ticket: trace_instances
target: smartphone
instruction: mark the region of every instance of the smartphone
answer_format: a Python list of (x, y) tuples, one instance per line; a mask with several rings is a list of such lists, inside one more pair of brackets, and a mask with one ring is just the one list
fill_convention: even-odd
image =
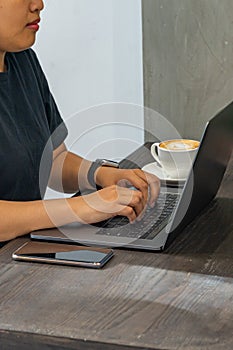
[(11, 257), (15, 260), (18, 260), (31, 262), (35, 262), (56, 264), (69, 265), (81, 267), (100, 268), (104, 266), (113, 256), (115, 252), (111, 249), (105, 248), (92, 247), (64, 244), (60, 244), (43, 242), (39, 242), (29, 241), (24, 244), (13, 253)]

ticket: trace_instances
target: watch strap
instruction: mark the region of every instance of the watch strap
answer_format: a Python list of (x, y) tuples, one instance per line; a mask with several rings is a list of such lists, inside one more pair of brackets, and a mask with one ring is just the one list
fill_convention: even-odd
[(96, 170), (100, 167), (103, 166), (107, 166), (117, 168), (119, 168), (119, 163), (116, 162), (111, 160), (105, 159), (95, 159), (97, 160), (93, 162), (90, 167), (87, 175), (87, 179), (89, 183), (92, 187), (96, 188), (95, 175)]
[(95, 177), (95, 173), (98, 168), (102, 166), (99, 162), (93, 162), (90, 167), (88, 171), (87, 178), (88, 181), (91, 186), (95, 188), (96, 186)]

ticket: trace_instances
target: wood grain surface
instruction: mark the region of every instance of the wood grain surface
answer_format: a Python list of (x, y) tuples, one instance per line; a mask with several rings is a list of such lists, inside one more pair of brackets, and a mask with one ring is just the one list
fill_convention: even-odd
[[(232, 167), (233, 160), (231, 160), (217, 199), (187, 227), (166, 251), (162, 253), (135, 251), (121, 249), (115, 250), (115, 256), (103, 269), (99, 270), (13, 261), (11, 257), (12, 252), (29, 238), (26, 237), (14, 240), (0, 250), (0, 349), (39, 349), (121, 349), (125, 350), (134, 349), (232, 350), (233, 346), (233, 205)], [(140, 150), (131, 157), (132, 162), (139, 162), (143, 154)]]

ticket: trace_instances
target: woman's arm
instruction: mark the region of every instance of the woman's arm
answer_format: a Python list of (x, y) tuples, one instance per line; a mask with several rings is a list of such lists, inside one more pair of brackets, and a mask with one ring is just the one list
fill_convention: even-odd
[(74, 213), (70, 209), (65, 199), (60, 199), (54, 200), (41, 201), (43, 200), (23, 202), (0, 201), (0, 210), (1, 214), (0, 229), (0, 241), (6, 241), (28, 233), (34, 230), (41, 229), (50, 228), (72, 222), (76, 220)]
[[(73, 193), (78, 191), (78, 189), (84, 190), (92, 187), (88, 184), (87, 175), (88, 171), (92, 163), (89, 161), (84, 159), (77, 155), (72, 153), (67, 150), (65, 144), (63, 144), (54, 151), (53, 164), (49, 185), (52, 188), (58, 191), (68, 193)], [(155, 176), (138, 169), (119, 169), (108, 167), (100, 167), (96, 172), (95, 177), (97, 185), (99, 185), (103, 188), (114, 185), (118, 185), (124, 187), (128, 187), (133, 186), (138, 189), (142, 193), (144, 204), (149, 203), (150, 206), (153, 206), (158, 196), (160, 189), (160, 180)]]
[(75, 154), (68, 151), (64, 143), (62, 143), (53, 153), (53, 163), (49, 183), (49, 187), (57, 191), (67, 193), (72, 193), (76, 192), (80, 189), (78, 188), (87, 189), (91, 187), (87, 180), (87, 174), (92, 162), (89, 161)]
[[(102, 168), (97, 171), (96, 178), (96, 183), (104, 187), (102, 190), (83, 196), (65, 199), (42, 200), (23, 202), (0, 201), (0, 211), (1, 215), (0, 226), (0, 241), (6, 241), (28, 233), (35, 230), (57, 227), (74, 222), (78, 222), (90, 224), (104, 220), (117, 215), (123, 215), (127, 217), (132, 224), (142, 213), (148, 202), (148, 189), (150, 189), (149, 204), (152, 206), (159, 193), (159, 181), (155, 176), (145, 173), (140, 170), (119, 170), (111, 168)], [(82, 188), (90, 188), (87, 178), (87, 173), (91, 164), (92, 163), (72, 153), (68, 152), (64, 144), (63, 144), (54, 151), (54, 157), (50, 180), (50, 186), (55, 189), (66, 192), (73, 192), (77, 191), (81, 183)], [(132, 190), (126, 187), (131, 185), (135, 186), (138, 190)]]
[(65, 199), (43, 200), (23, 202), (0, 201), (0, 211), (1, 215), (0, 226), (0, 241), (6, 241), (28, 233), (34, 230), (57, 227), (74, 222), (79, 222), (88, 224), (101, 221), (117, 215), (122, 215), (127, 216), (130, 222), (133, 222), (140, 214), (143, 210), (144, 206), (141, 192), (127, 189), (122, 187), (115, 186), (111, 186), (86, 196)]

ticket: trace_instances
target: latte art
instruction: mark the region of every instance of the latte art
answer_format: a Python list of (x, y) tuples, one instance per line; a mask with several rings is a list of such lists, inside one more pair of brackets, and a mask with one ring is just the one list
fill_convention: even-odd
[(195, 149), (199, 147), (199, 142), (194, 140), (178, 139), (176, 140), (170, 140), (162, 142), (159, 145), (159, 147), (163, 149), (175, 151), (190, 150)]

